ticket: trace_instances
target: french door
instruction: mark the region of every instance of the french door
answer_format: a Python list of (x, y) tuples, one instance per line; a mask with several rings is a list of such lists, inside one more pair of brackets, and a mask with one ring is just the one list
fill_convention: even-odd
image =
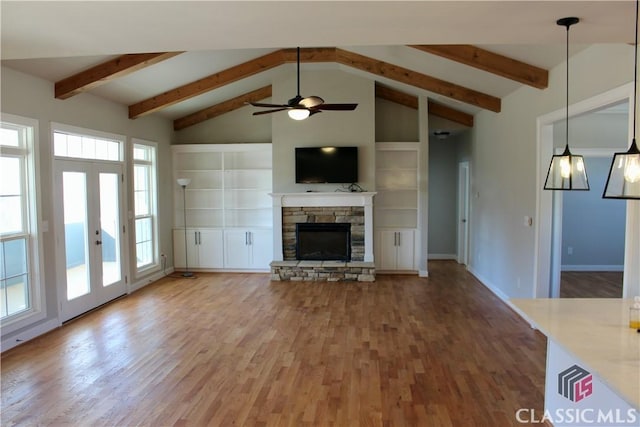
[(56, 244), (57, 272), (60, 300), (60, 318), (63, 322), (90, 310), (126, 293), (123, 259), (124, 243), (122, 165), (118, 164), (86, 161), (55, 160), (56, 216)]

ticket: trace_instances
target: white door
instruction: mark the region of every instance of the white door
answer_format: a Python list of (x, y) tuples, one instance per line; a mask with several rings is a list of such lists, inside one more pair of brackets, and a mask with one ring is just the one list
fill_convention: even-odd
[(249, 268), (249, 244), (250, 238), (249, 231), (240, 229), (233, 230), (224, 230), (224, 268)]
[(459, 165), (458, 188), (458, 233), (457, 256), (457, 262), (464, 265), (468, 265), (468, 248), (469, 244), (468, 240), (469, 230), (469, 189), (470, 185), (469, 166), (469, 162), (461, 162)]
[(123, 257), (124, 246), (122, 165), (83, 161), (71, 161), (55, 160), (56, 213), (56, 233), (57, 273), (60, 292), (60, 317), (62, 321), (68, 320), (126, 293)]
[(273, 260), (273, 234), (272, 230), (254, 230), (250, 232), (250, 237), (249, 235), (251, 254), (250, 267), (258, 269), (269, 269), (271, 261)]
[(396, 260), (397, 254), (397, 231), (383, 230), (378, 233), (377, 245), (378, 253), (376, 257), (377, 269), (382, 270), (395, 270), (397, 266)]
[(199, 264), (198, 262), (198, 267), (203, 268), (223, 268), (223, 243), (222, 230), (201, 230), (197, 232), (197, 245)]
[(397, 244), (396, 242), (397, 255), (396, 268), (399, 270), (414, 270), (415, 246), (415, 234), (413, 230), (401, 230), (396, 232), (397, 234)]
[[(198, 231), (190, 229), (186, 229), (186, 239), (187, 247), (185, 248), (185, 229), (173, 229), (174, 249), (174, 268), (186, 269), (197, 268), (199, 267), (198, 246)], [(184, 261), (188, 259), (188, 264)], [(188, 258), (185, 258), (185, 253), (186, 255)]]

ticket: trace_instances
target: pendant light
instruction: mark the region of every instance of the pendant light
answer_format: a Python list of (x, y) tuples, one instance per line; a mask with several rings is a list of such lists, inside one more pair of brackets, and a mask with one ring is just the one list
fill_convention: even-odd
[(566, 116), (565, 120), (566, 128), (566, 145), (563, 153), (558, 155), (553, 155), (551, 161), (545, 183), (544, 190), (589, 190), (589, 186), (583, 156), (572, 154), (569, 149), (569, 131), (568, 120), (569, 116), (568, 112), (569, 104), (569, 27), (579, 22), (579, 18), (575, 17), (568, 17), (557, 20), (557, 25), (566, 27), (566, 56), (567, 60), (566, 83)]
[(638, 0), (636, 1), (635, 42), (634, 46), (635, 50), (634, 61), (633, 116), (633, 136), (630, 148), (625, 152), (621, 152), (615, 153), (612, 162), (603, 194), (603, 198), (617, 199), (640, 199), (640, 153), (636, 141), (636, 110), (637, 106), (638, 40)]

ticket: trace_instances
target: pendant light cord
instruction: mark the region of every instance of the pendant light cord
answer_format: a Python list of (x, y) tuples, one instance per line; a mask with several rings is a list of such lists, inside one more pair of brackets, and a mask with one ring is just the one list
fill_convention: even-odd
[(638, 28), (639, 0), (636, 0), (635, 33), (635, 42), (634, 46), (635, 50), (634, 59), (634, 77), (633, 114), (633, 141), (635, 141), (636, 135), (636, 116), (637, 94), (637, 90), (638, 56)]
[(566, 26), (566, 113), (565, 117), (566, 129), (566, 146), (565, 150), (568, 151), (569, 133), (569, 123), (568, 125), (569, 119), (569, 32), (570, 24)]

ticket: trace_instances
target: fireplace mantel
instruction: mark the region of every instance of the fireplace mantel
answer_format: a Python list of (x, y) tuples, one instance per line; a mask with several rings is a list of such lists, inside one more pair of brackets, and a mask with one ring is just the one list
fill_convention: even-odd
[(282, 207), (325, 207), (360, 206), (364, 207), (365, 215), (365, 245), (364, 262), (374, 262), (373, 247), (373, 198), (376, 192), (306, 192), (304, 193), (270, 193), (273, 200), (274, 261), (283, 261), (284, 257), (283, 252), (282, 227)]

